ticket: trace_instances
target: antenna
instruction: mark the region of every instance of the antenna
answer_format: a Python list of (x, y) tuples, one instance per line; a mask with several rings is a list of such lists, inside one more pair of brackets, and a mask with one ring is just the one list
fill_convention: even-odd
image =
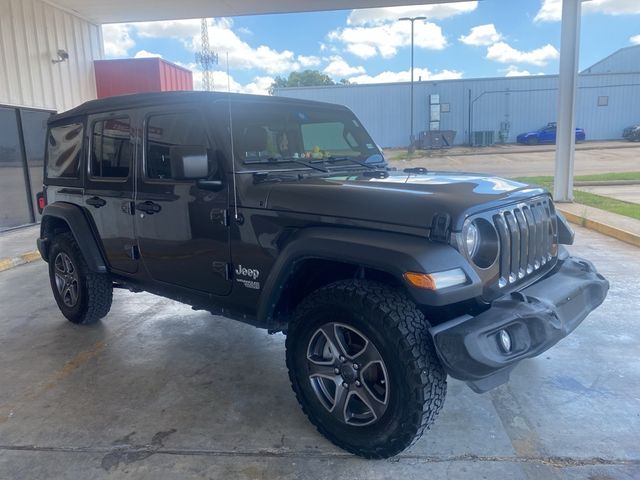
[(213, 81), (211, 73), (212, 66), (217, 65), (218, 63), (218, 53), (211, 53), (210, 48), (208, 32), (208, 19), (204, 18), (201, 21), (201, 52), (196, 52), (195, 56), (196, 62), (202, 67), (203, 79), (202, 77), (203, 90), (208, 91), (213, 90)]
[(229, 71), (229, 56), (227, 50), (226, 55), (227, 86), (228, 100), (229, 126), (231, 145), (232, 174), (233, 180), (233, 189), (234, 211), (234, 217), (237, 222), (239, 218), (238, 209), (237, 183), (236, 180), (236, 167), (235, 150), (233, 128), (233, 122), (231, 104), (230, 76)]

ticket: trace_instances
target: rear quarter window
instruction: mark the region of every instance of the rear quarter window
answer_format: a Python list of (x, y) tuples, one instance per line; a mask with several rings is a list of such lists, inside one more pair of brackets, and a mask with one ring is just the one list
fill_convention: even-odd
[(65, 125), (53, 127), (49, 131), (47, 139), (46, 172), (47, 178), (77, 178), (79, 175), (79, 166), (82, 148), (83, 132), (83, 125), (79, 122)]

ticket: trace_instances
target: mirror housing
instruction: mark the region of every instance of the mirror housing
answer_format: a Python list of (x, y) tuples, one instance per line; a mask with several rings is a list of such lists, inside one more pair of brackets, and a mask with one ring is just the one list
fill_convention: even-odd
[(177, 180), (196, 179), (206, 179), (209, 175), (209, 158), (207, 150), (204, 146), (172, 146), (170, 149), (170, 157), (172, 177)]

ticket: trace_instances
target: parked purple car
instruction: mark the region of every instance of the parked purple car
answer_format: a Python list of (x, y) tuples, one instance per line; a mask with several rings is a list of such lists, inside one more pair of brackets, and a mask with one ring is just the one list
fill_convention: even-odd
[[(517, 143), (530, 145), (545, 144), (554, 144), (556, 141), (556, 133), (557, 127), (556, 122), (551, 122), (547, 124), (547, 126), (543, 127), (538, 130), (521, 134), (517, 136)], [(576, 128), (576, 142), (585, 141), (586, 137), (584, 129), (580, 128)]]

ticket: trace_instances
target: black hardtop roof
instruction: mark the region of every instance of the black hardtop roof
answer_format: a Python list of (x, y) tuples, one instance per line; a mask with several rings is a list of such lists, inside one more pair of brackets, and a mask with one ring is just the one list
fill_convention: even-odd
[(347, 108), (341, 105), (286, 97), (243, 94), (220, 92), (186, 91), (176, 92), (158, 92), (129, 94), (88, 101), (74, 108), (50, 117), (48, 123), (57, 123), (64, 120), (91, 114), (149, 106), (188, 103), (202, 103), (231, 99), (235, 102), (267, 102), (275, 104), (303, 104), (341, 108)]

